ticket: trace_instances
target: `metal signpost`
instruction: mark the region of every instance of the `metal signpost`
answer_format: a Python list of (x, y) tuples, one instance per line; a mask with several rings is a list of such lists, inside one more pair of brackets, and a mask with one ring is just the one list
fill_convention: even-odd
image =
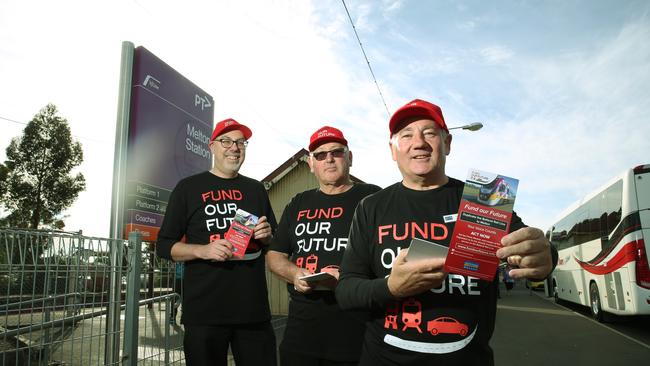
[[(152, 243), (156, 240), (172, 189), (180, 179), (210, 169), (212, 160), (208, 145), (213, 126), (214, 104), (212, 97), (142, 46), (135, 48), (131, 42), (123, 42), (115, 152), (112, 206), (111, 211), (110, 237), (127, 239), (131, 231), (142, 234), (142, 241)], [(115, 334), (106, 340), (106, 350), (117, 350), (113, 346), (119, 344), (119, 319), (111, 319), (115, 314), (109, 314), (106, 326), (117, 329), (107, 329), (107, 334)], [(104, 360), (111, 364), (117, 359), (117, 355), (107, 353)], [(119, 294), (111, 294), (110, 298), (119, 301)]]

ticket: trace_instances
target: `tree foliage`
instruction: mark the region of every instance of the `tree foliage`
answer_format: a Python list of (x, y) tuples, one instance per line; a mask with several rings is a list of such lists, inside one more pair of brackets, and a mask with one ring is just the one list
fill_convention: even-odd
[(6, 191), (5, 184), (8, 173), (8, 169), (5, 165), (1, 164), (0, 165), (0, 197), (2, 197)]
[(16, 227), (27, 227), (36, 229), (42, 224), (49, 225), (59, 221), (61, 212), (72, 204), (80, 192), (85, 189), (85, 178), (80, 172), (72, 176), (71, 171), (83, 162), (83, 153), (80, 143), (73, 140), (67, 120), (57, 115), (57, 108), (52, 104), (48, 104), (26, 125), (22, 136), (13, 138), (6, 150), (7, 159), (3, 167), (0, 167), (0, 201), (9, 213), (2, 221), (4, 225)]

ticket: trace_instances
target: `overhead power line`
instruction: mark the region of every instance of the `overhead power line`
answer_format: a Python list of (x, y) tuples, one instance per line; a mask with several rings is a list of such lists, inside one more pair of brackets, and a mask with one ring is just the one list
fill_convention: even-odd
[[(85, 140), (107, 144), (110, 144), (110, 142), (99, 140), (92, 138), (85, 137), (72, 134), (73, 137), (78, 139)], [(23, 122), (22, 122), (7, 118), (0, 116), (0, 119), (3, 120), (14, 123), (23, 125), (27, 125), (29, 123)]]
[(370, 63), (358, 34), (356, 28), (348, 10), (345, 0), (341, 0), (343, 4), (349, 20), (362, 52), (373, 80), (376, 86), (383, 104), (386, 110), (388, 118), (390, 118), (390, 113), (386, 103), (385, 99), (375, 76)]
[(27, 123), (22, 122), (14, 120), (0, 116), (0, 119), (15, 123), (25, 125), (27, 125)]

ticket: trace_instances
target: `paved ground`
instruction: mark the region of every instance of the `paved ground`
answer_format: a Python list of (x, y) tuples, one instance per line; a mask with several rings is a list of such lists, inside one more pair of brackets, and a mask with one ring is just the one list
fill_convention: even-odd
[[(650, 363), (650, 345), (637, 336), (614, 329), (611, 325), (598, 323), (583, 315), (586, 309), (577, 306), (565, 307), (556, 305), (551, 298), (545, 297), (543, 292), (535, 292), (531, 293), (519, 283), (515, 289), (506, 294), (502, 291), (503, 298), (499, 300), (496, 327), (491, 343), (495, 353), (495, 363), (500, 366), (573, 365), (607, 366), (618, 365), (646, 365)], [(635, 317), (634, 320), (639, 324), (638, 331), (650, 336), (650, 329), (640, 324), (648, 324), (648, 317)], [(622, 323), (633, 319), (617, 319)]]
[[(575, 365), (605, 366), (618, 365), (646, 365), (650, 360), (650, 317), (618, 318), (613, 319), (615, 323), (600, 324), (585, 316), (586, 308), (566, 304), (559, 306), (541, 292), (530, 292), (518, 283), (513, 290), (507, 293), (502, 289), (502, 297), (498, 303), (498, 312), (495, 330), (491, 343), (495, 353), (495, 361), (498, 366)], [(181, 325), (170, 325), (164, 322), (165, 306), (161, 304), (149, 309), (141, 306), (139, 316), (139, 327), (140, 331), (138, 349), (139, 365), (164, 365), (166, 356), (172, 365), (184, 365), (182, 351), (183, 329)], [(76, 327), (67, 327), (58, 336), (53, 328), (51, 335), (55, 344), (50, 349), (52, 365), (103, 365), (105, 316), (80, 321)], [(278, 344), (282, 341), (286, 317), (274, 317), (272, 321)], [(35, 332), (30, 335), (33, 341), (38, 341), (42, 334)], [(4, 321), (10, 324), (17, 319), (10, 315)], [(0, 347), (0, 354), (9, 355), (8, 350)], [(39, 323), (35, 317), (29, 321)]]

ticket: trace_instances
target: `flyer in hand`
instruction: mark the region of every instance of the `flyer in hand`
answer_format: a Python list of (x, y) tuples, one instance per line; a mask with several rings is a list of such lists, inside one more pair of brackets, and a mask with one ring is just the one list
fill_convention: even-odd
[(325, 272), (319, 272), (317, 273), (308, 275), (300, 277), (298, 278), (307, 282), (319, 282), (321, 281), (334, 279), (337, 278), (332, 275), (332, 274)]
[(445, 265), (445, 272), (467, 275), (490, 281), (494, 278), (500, 260), (495, 253), (501, 246), (501, 238), (508, 233), (519, 180), (513, 178), (472, 169), (469, 173), (465, 185), (458, 213), (458, 218), (454, 228)]
[(407, 261), (415, 261), (423, 259), (438, 258), (445, 258), (448, 252), (448, 248), (442, 245), (432, 242), (417, 238), (413, 238), (409, 246), (408, 251), (406, 258)]
[(254, 228), (259, 220), (258, 217), (241, 209), (238, 209), (228, 231), (225, 233), (224, 238), (230, 242), (233, 246), (233, 257), (239, 258), (243, 258), (251, 238), (254, 232)]

